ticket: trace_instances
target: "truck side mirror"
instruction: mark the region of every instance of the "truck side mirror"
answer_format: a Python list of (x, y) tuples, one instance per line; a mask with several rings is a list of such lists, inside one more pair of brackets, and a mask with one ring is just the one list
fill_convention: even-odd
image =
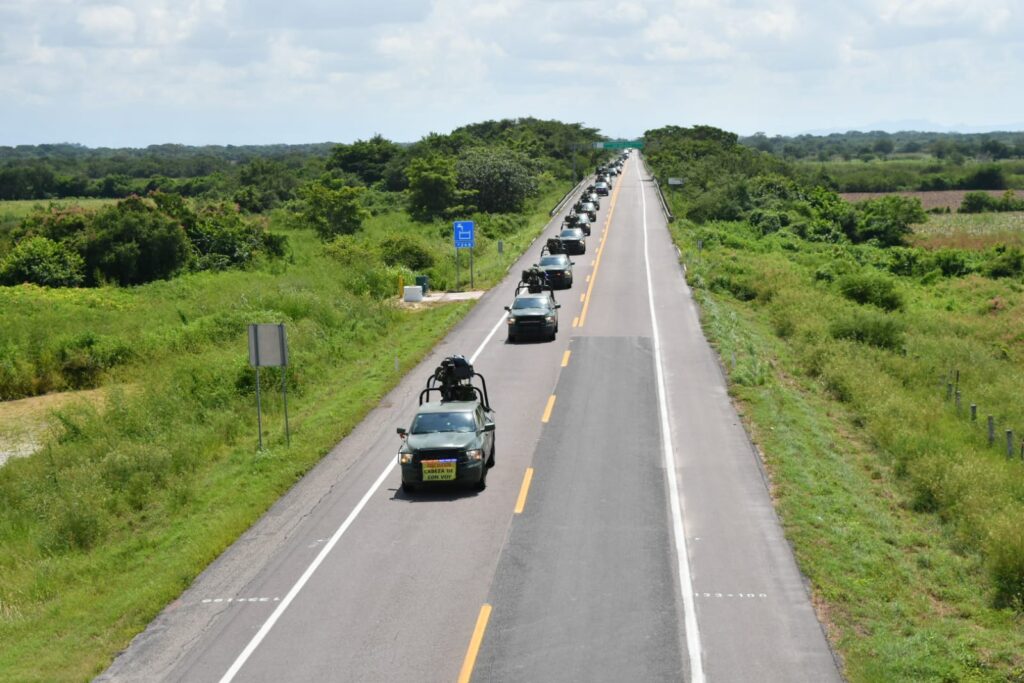
[(407, 431), (404, 427), (399, 427), (396, 431), (399, 436), (404, 440), (407, 436)]
[(511, 310), (510, 306), (505, 306), (504, 309), (505, 310), (508, 312), (512, 311)]
[(491, 432), (495, 431), (495, 423), (491, 422), (485, 424), (483, 430), (485, 432)]

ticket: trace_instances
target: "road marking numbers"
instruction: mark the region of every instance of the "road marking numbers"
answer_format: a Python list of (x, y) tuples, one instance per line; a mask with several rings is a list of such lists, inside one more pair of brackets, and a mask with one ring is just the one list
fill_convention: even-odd
[(246, 603), (256, 603), (279, 602), (281, 597), (252, 597), (250, 598), (208, 598), (201, 601), (204, 604), (219, 603), (229, 603), (233, 604)]
[(556, 400), (556, 395), (551, 395), (548, 400), (547, 404), (542, 417), (542, 423), (548, 423)]
[(514, 511), (515, 514), (521, 514), (524, 510), (529, 488), (532, 481), (533, 473), (534, 472), (533, 468), (527, 468), (524, 477)]

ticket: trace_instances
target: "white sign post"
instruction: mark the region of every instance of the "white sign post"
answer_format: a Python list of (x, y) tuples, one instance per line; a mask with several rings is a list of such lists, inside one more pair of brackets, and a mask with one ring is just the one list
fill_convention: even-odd
[(256, 370), (256, 390), (259, 443), (259, 449), (263, 451), (262, 434), (262, 417), (260, 375), (260, 367), (282, 367), (282, 392), (287, 443), (290, 447), (290, 434), (288, 418), (286, 383), (286, 375), (288, 363), (288, 353), (286, 333), (284, 324), (250, 324), (248, 328), (249, 362)]

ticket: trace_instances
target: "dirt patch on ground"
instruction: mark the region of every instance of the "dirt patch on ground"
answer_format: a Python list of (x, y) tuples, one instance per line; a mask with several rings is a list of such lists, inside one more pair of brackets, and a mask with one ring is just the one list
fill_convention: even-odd
[[(903, 196), (920, 198), (924, 210), (939, 208), (948, 208), (954, 211), (959, 208), (965, 196), (969, 190), (949, 190), (947, 191), (911, 191), (889, 192), (866, 192), (840, 193), (841, 197), (846, 201), (854, 203), (885, 196), (893, 194)], [(997, 198), (1003, 196), (1006, 190), (987, 190), (986, 193)], [(1024, 191), (1015, 191), (1017, 198), (1024, 198)]]
[(10, 458), (30, 455), (40, 448), (48, 437), (53, 412), (74, 402), (83, 401), (101, 409), (106, 402), (107, 390), (103, 389), (53, 393), (41, 396), (4, 402), (0, 402), (0, 467)]

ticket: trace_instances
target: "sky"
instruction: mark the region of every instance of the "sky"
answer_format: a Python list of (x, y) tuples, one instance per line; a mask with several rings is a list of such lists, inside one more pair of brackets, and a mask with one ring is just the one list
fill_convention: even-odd
[(793, 134), (867, 130), (1024, 130), (1024, 3), (1020, 0), (175, 0), (0, 0), (0, 145), (76, 142), (90, 146), (140, 147), (152, 144), (248, 144), (349, 142), (379, 134), (402, 143), (483, 120), (529, 116), (583, 123), (613, 137), (632, 138), (658, 126), (708, 124), (739, 133)]

